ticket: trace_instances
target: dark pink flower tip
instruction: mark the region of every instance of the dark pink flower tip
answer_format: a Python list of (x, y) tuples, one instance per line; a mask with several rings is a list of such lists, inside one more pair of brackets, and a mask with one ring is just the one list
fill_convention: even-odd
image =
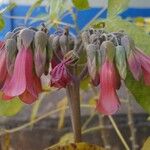
[(6, 95), (3, 93), (2, 95), (2, 99), (6, 101), (9, 101), (13, 99), (15, 97), (13, 97)]
[(32, 93), (29, 89), (29, 92), (26, 88), (25, 92), (24, 92), (20, 95), (19, 96), (20, 100), (25, 103), (27, 104), (31, 104), (37, 100), (38, 98), (39, 93), (43, 92), (42, 91), (42, 87), (40, 79), (34, 74), (33, 75), (32, 85), (33, 84), (32, 86), (34, 87), (32, 87), (34, 91), (34, 93)]
[(129, 68), (133, 76), (136, 80), (140, 80), (141, 76), (142, 76), (142, 72), (141, 65), (138, 58), (137, 58), (135, 53), (133, 51), (133, 54), (132, 52), (128, 58), (128, 62)]
[(117, 95), (116, 90), (118, 87), (118, 80), (120, 79), (117, 79), (117, 71), (114, 65), (111, 61), (107, 60), (106, 60), (102, 66), (100, 73), (100, 96), (97, 105), (97, 110), (102, 113), (106, 115), (110, 115), (115, 113), (118, 109), (120, 104), (119, 101), (119, 99)]
[(27, 104), (31, 104), (37, 100), (37, 97), (36, 97), (31, 94), (27, 91), (27, 90), (23, 92), (19, 97), (21, 101)]
[(62, 88), (67, 86), (72, 80), (71, 76), (68, 69), (67, 70), (66, 63), (68, 62), (63, 61), (57, 65), (52, 69), (50, 73), (51, 77), (50, 86), (52, 86), (58, 88)]

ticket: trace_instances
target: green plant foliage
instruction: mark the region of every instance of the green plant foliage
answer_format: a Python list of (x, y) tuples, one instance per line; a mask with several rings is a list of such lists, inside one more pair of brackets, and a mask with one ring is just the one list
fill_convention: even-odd
[(16, 4), (14, 3), (10, 3), (9, 5), (0, 10), (0, 30), (2, 30), (4, 28), (5, 24), (4, 20), (2, 16), (5, 12), (9, 11), (15, 7), (16, 7)]
[(31, 6), (26, 15), (26, 22), (28, 19), (31, 15), (34, 9), (41, 5), (43, 1), (44, 0), (36, 0), (38, 1), (34, 1), (36, 2)]
[(58, 147), (47, 149), (50, 150), (103, 150), (105, 149), (96, 145), (86, 143), (82, 142), (83, 143), (71, 143), (64, 146), (56, 146)]
[(124, 20), (118, 17), (116, 18), (115, 18), (111, 20), (111, 19), (106, 21), (106, 28), (111, 31), (114, 31), (123, 30), (130, 36), (134, 39), (136, 46), (140, 48), (143, 51), (148, 54), (150, 54), (150, 36), (142, 29), (138, 27), (134, 24), (130, 22)]
[(2, 30), (4, 28), (5, 24), (5, 23), (1, 15), (0, 16), (0, 30)]
[(4, 14), (5, 12), (9, 11), (15, 7), (16, 7), (16, 3), (10, 3), (9, 5), (4, 8), (0, 10), (0, 15)]
[(150, 113), (150, 88), (149, 86), (145, 86), (143, 82), (144, 81), (137, 81), (133, 78), (132, 74), (128, 71), (127, 76), (125, 82), (126, 85), (129, 90), (133, 95), (139, 104), (143, 107), (146, 112)]
[(141, 150), (149, 150), (150, 146), (150, 137), (148, 137), (143, 146)]
[(111, 17), (113, 17), (119, 14), (128, 7), (129, 1), (131, 0), (108, 0), (108, 15), (106, 16)]
[(89, 7), (89, 5), (88, 0), (81, 0), (83, 1), (79, 0), (72, 0), (73, 3), (76, 8), (81, 10), (86, 9), (90, 8)]
[(20, 111), (23, 106), (23, 103), (18, 99), (20, 98), (15, 98), (10, 101), (7, 101), (7, 102), (3, 100), (0, 100), (0, 116), (12, 116), (16, 114)]
[(91, 82), (89, 77), (87, 77), (83, 79), (80, 84), (80, 88), (85, 91), (89, 89), (89, 86)]

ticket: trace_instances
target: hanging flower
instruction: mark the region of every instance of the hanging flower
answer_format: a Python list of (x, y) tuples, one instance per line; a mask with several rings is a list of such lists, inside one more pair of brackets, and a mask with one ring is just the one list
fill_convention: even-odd
[(114, 65), (110, 60), (106, 59), (100, 71), (100, 96), (97, 105), (97, 110), (102, 113), (106, 115), (110, 115), (114, 113), (118, 110), (120, 103), (119, 104), (119, 99), (117, 95), (116, 90), (117, 89), (120, 87), (120, 78), (118, 78), (118, 74), (116, 69)]
[(29, 29), (24, 29), (19, 35), (22, 42), (22, 45), (20, 45), (18, 51), (15, 61), (14, 66), (13, 73), (8, 75), (7, 78), (7, 79), (2, 89), (2, 90), (4, 94), (4, 98), (8, 99), (17, 96), (19, 96), (22, 101), (26, 103), (30, 103), (34, 102), (37, 98), (39, 93), (43, 91), (42, 90), (40, 79), (35, 75), (33, 59), (33, 51), (30, 46), (34, 36), (34, 32), (33, 32)]
[(135, 52), (135, 56), (137, 60), (141, 67), (141, 71), (143, 75), (145, 84), (148, 85), (150, 85), (150, 56), (145, 55), (142, 51), (137, 48), (136, 47), (134, 54)]
[(67, 66), (69, 63), (68, 61), (64, 60), (62, 62), (57, 65), (51, 70), (50, 75), (51, 75), (50, 86), (52, 86), (58, 88), (63, 88), (63, 87), (65, 88), (72, 80), (71, 74), (70, 73), (67, 67)]
[(7, 75), (6, 60), (6, 54), (5, 43), (1, 41), (0, 42), (0, 90), (2, 88), (6, 79)]

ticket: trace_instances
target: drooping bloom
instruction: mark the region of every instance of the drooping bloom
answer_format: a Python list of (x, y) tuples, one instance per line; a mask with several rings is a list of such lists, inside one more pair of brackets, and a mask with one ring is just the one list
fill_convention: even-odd
[(137, 48), (135, 50), (135, 56), (138, 61), (138, 62), (140, 65), (142, 72), (142, 76), (143, 74), (144, 81), (146, 85), (150, 85), (150, 56), (145, 55), (142, 51)]
[(7, 76), (6, 61), (6, 56), (5, 43), (4, 42), (0, 42), (0, 90), (3, 86)]
[(9, 82), (3, 87), (3, 91), (5, 94), (6, 95), (13, 97), (18, 96), (22, 94), (27, 93), (26, 91), (28, 91), (30, 95), (31, 95), (36, 99), (38, 96), (38, 92), (35, 87), (34, 85), (33, 87), (35, 80), (34, 82), (34, 77), (32, 72), (33, 68), (33, 58), (32, 53), (30, 49), (24, 49), (23, 47), (22, 51), (21, 49), (17, 55), (15, 63), (14, 70), (13, 74)]
[(50, 75), (51, 75), (50, 86), (52, 86), (58, 88), (62, 88), (67, 86), (72, 80), (71, 74), (70, 73), (67, 67), (68, 63), (69, 65), (68, 61), (64, 60), (62, 62), (57, 65), (51, 70)]
[[(4, 98), (8, 99), (17, 96), (19, 96), (22, 101), (29, 104), (33, 102), (37, 99), (38, 95), (42, 90), (41, 84), (40, 80), (35, 73), (34, 69), (33, 56), (33, 52), (30, 45), (32, 41), (34, 35), (33, 32), (28, 29), (25, 29), (21, 34), (22, 45), (21, 45), (16, 57), (13, 71), (12, 75), (7, 76), (7, 79), (4, 86), (3, 87), (2, 91), (4, 92)], [(29, 39), (26, 37), (30, 36), (30, 38)]]
[(119, 99), (117, 95), (116, 90), (117, 89), (120, 87), (120, 79), (116, 69), (114, 65), (110, 60), (106, 59), (100, 71), (100, 96), (97, 105), (97, 110), (102, 113), (106, 115), (110, 115), (114, 113), (118, 110), (119, 106)]
[(138, 59), (137, 58), (135, 53), (133, 51), (127, 59), (129, 67), (130, 70), (134, 78), (139, 81), (141, 78), (142, 74), (141, 65)]

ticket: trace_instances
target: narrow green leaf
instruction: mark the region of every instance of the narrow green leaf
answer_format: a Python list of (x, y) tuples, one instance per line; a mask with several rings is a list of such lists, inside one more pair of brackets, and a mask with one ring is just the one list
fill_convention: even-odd
[(10, 101), (8, 101), (0, 100), (0, 116), (11, 116), (15, 115), (22, 109), (23, 105), (23, 103), (18, 99), (20, 98), (15, 98)]
[(128, 7), (129, 1), (131, 0), (108, 0), (108, 13), (107, 11), (108, 15), (106, 16), (111, 17), (113, 17), (118, 15), (119, 14)]
[(9, 5), (4, 8), (0, 10), (0, 15), (1, 15), (6, 12), (9, 11), (15, 7), (16, 7), (16, 3), (10, 3)]
[(26, 22), (31, 15), (35, 8), (36, 8), (42, 4), (43, 0), (39, 0), (35, 1), (35, 2), (30, 8), (26, 14), (26, 20), (25, 18)]
[(127, 70), (126, 65), (126, 57), (125, 50), (123, 46), (117, 46), (116, 49), (116, 57), (115, 55), (116, 66), (120, 75), (123, 80), (124, 78), (125, 80), (127, 71), (126, 68)]
[(72, 0), (73, 3), (76, 8), (79, 9), (83, 10), (84, 9), (88, 9), (89, 7), (89, 5), (88, 0), (81, 0), (83, 1), (79, 0)]
[(2, 30), (4, 28), (5, 24), (4, 20), (0, 14), (0, 30)]
[(143, 82), (141, 81), (137, 81), (135, 80), (130, 72), (128, 72), (127, 75), (125, 82), (126, 85), (130, 92), (132, 93), (136, 100), (143, 108), (146, 112), (150, 113), (150, 86), (145, 86)]

